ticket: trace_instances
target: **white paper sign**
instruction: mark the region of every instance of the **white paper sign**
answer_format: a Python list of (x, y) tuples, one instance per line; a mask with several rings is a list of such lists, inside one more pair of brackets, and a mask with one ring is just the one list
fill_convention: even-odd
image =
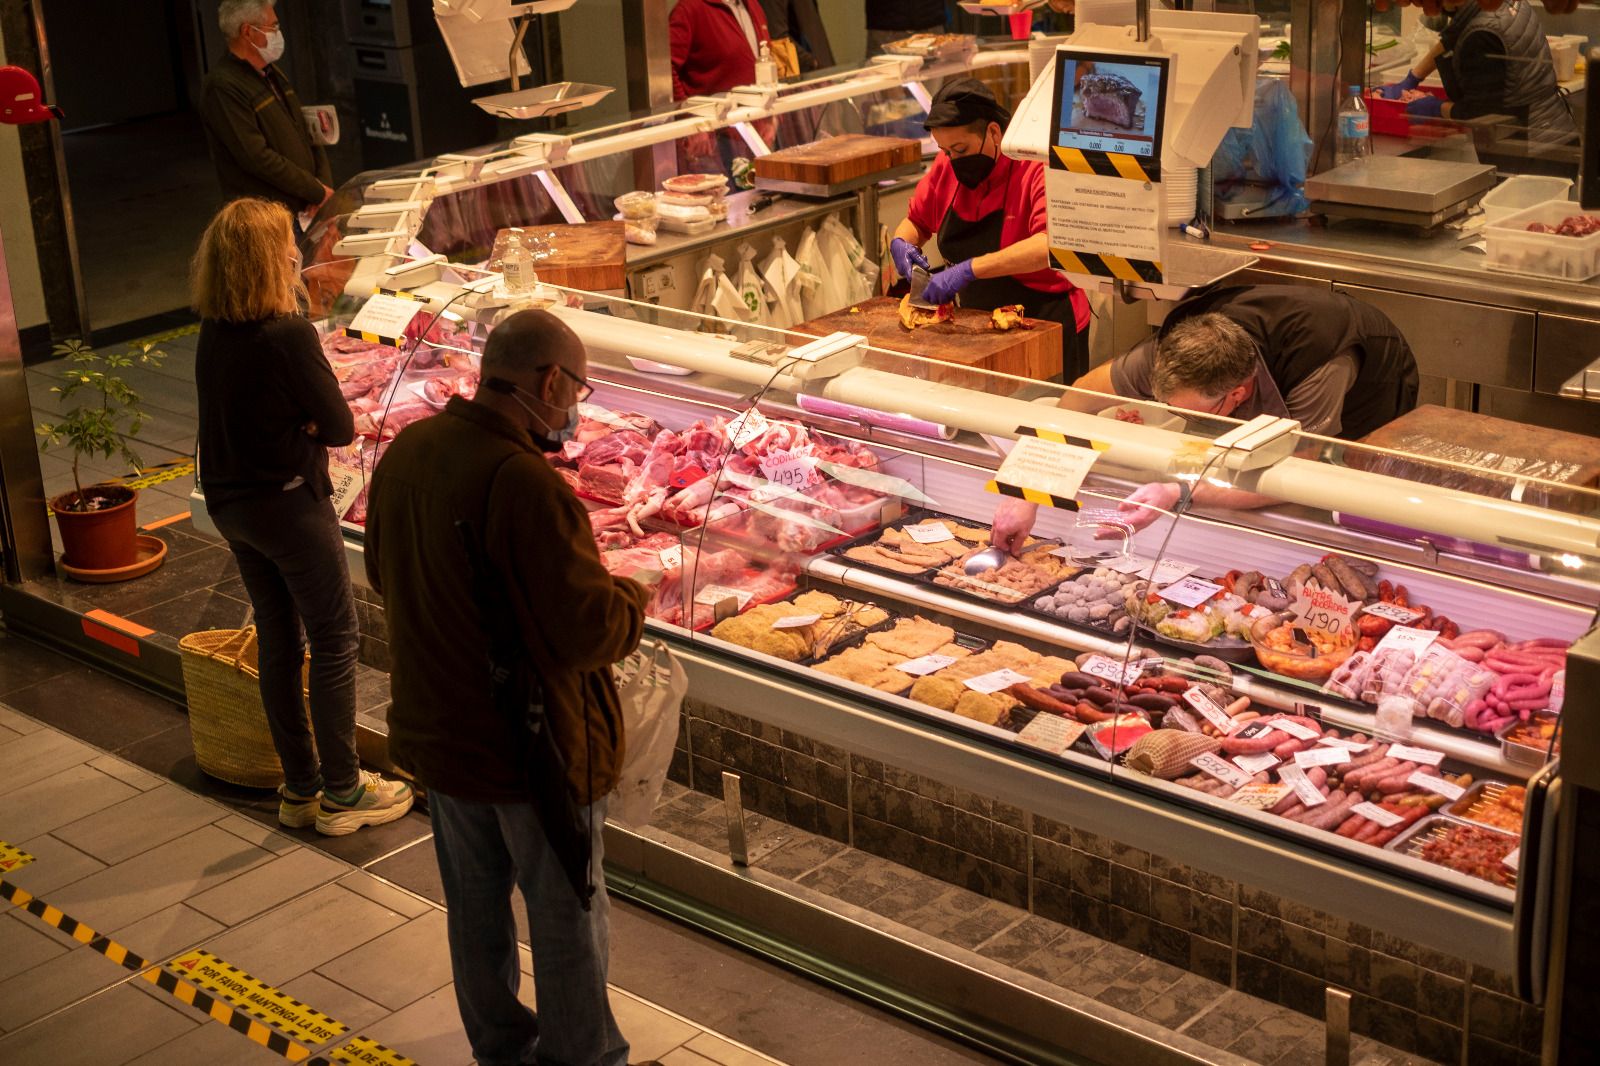
[(1163, 559), (1158, 562), (1150, 579), (1152, 583), (1158, 586), (1178, 581), (1188, 576), (1196, 569), (1195, 565), (1167, 559)]
[(946, 542), (956, 539), (954, 534), (945, 524), (937, 522), (908, 525), (901, 528), (915, 542), (923, 544), (930, 544)]
[(365, 485), (365, 477), (360, 469), (329, 460), (328, 471), (333, 488), (332, 503), (335, 512), (341, 519), (347, 514)]
[(1408, 783), (1415, 785), (1423, 789), (1434, 792), (1451, 800), (1459, 799), (1466, 792), (1465, 788), (1446, 779), (1418, 769), (1407, 778)]
[(683, 548), (681, 544), (675, 544), (661, 550), (658, 554), (662, 565), (664, 569), (678, 569), (682, 567), (683, 561)]
[(1250, 782), (1228, 797), (1229, 802), (1254, 809), (1267, 810), (1274, 806), (1292, 791), (1288, 785), (1256, 782)]
[(1110, 562), (1105, 565), (1110, 569), (1125, 575), (1129, 575), (1143, 572), (1150, 566), (1150, 560), (1134, 556), (1129, 557), (1116, 562)]
[(1502, 858), (1501, 864), (1507, 868), (1514, 871), (1518, 870), (1520, 857), (1520, 845)]
[(1182, 694), (1182, 699), (1220, 731), (1226, 733), (1232, 729), (1233, 722), (1224, 709), (1197, 687), (1191, 687)]
[(1215, 596), (1222, 591), (1222, 586), (1192, 577), (1185, 577), (1161, 589), (1159, 594), (1162, 598), (1185, 607), (1194, 608)]
[(726, 429), (733, 449), (740, 450), (767, 432), (770, 427), (768, 421), (760, 411), (753, 407), (731, 420)]
[(1389, 651), (1408, 650), (1419, 656), (1436, 640), (1439, 634), (1435, 631), (1408, 627), (1403, 625), (1394, 625), (1375, 646), (1374, 654)]
[(370, 297), (345, 328), (348, 334), (368, 333), (397, 341), (404, 337), (405, 331), (415, 316), (426, 309), (427, 304), (420, 301), (379, 293)]
[(1318, 743), (1322, 745), (1340, 747), (1355, 753), (1369, 750), (1373, 745), (1371, 741), (1356, 741), (1348, 739), (1328, 736), (1320, 737)]
[(1335, 636), (1345, 634), (1350, 629), (1353, 606), (1350, 601), (1336, 593), (1307, 584), (1301, 588), (1290, 608), (1299, 625)]
[(1235, 756), (1232, 761), (1243, 770), (1252, 775), (1272, 768), (1278, 765), (1280, 760), (1269, 751), (1255, 754)]
[(1018, 734), (1018, 739), (1031, 746), (1055, 754), (1062, 754), (1079, 738), (1086, 728), (1084, 724), (1049, 713), (1038, 713)]
[(739, 610), (743, 610), (753, 597), (752, 591), (711, 584), (703, 587), (695, 596), (695, 602), (701, 605), (713, 607), (727, 599), (732, 598), (736, 601)]
[(813, 487), (823, 480), (816, 467), (817, 461), (813, 456), (797, 456), (785, 451), (776, 451), (758, 458), (758, 464), (763, 475), (774, 485), (798, 491)]
[(1398, 744), (1392, 744), (1387, 753), (1388, 756), (1403, 761), (1408, 761), (1429, 766), (1437, 766), (1441, 764), (1444, 758), (1444, 753), (1440, 752)]
[(1099, 655), (1093, 655), (1079, 668), (1080, 672), (1106, 680), (1118, 685), (1132, 684), (1144, 671), (1144, 660), (1133, 660), (1127, 663), (1126, 668), (1121, 663)]
[(1372, 615), (1389, 620), (1401, 625), (1405, 625), (1424, 616), (1424, 612), (1390, 603), (1372, 603), (1363, 608), (1363, 614)]
[(1288, 718), (1278, 718), (1271, 721), (1274, 727), (1294, 738), (1304, 740), (1318, 740), (1321, 735), (1318, 731), (1301, 723)]
[(957, 657), (935, 654), (931, 654), (903, 662), (896, 665), (896, 669), (903, 671), (914, 676), (923, 676), (944, 668), (957, 661)]
[(1307, 807), (1318, 806), (1326, 802), (1327, 798), (1316, 785), (1312, 783), (1301, 768), (1296, 765), (1285, 765), (1280, 771), (1280, 780), (1291, 787), (1300, 801)]
[(1251, 775), (1247, 773), (1213, 753), (1204, 753), (1191, 760), (1189, 765), (1219, 780), (1238, 788), (1251, 783)]
[(1316, 766), (1342, 764), (1350, 761), (1350, 752), (1344, 748), (1318, 746), (1310, 749), (1296, 752), (1294, 758), (1297, 766), (1304, 768)]
[[(1079, 173), (1053, 167), (1046, 170), (1047, 222), (1051, 252), (1073, 253), (1082, 252), (1159, 262), (1165, 203), (1160, 185), (1113, 176)], [(1065, 258), (1057, 254), (1055, 266), (1062, 266)]]
[(1016, 684), (1029, 682), (1029, 676), (1007, 668), (963, 680), (963, 684), (968, 688), (984, 694), (992, 694)]
[(995, 476), (995, 481), (1012, 486), (1039, 491), (1061, 499), (1074, 499), (1083, 480), (1100, 454), (1097, 450), (1049, 440), (1041, 437), (1023, 435), (1018, 438), (1015, 445), (1006, 456)]
[(1361, 816), (1386, 828), (1391, 828), (1404, 820), (1403, 816), (1386, 809), (1370, 802), (1363, 802), (1351, 807), (1352, 813)]
[(772, 629), (783, 629), (802, 628), (814, 624), (822, 617), (814, 613), (810, 614), (788, 616), (777, 619), (772, 624)]

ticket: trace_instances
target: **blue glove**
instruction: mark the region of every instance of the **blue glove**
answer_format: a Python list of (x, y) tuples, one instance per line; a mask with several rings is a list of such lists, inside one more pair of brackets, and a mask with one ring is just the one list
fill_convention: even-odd
[(1406, 92), (1416, 88), (1421, 83), (1414, 72), (1410, 72), (1399, 82), (1380, 88), (1379, 93), (1385, 99), (1394, 100), (1398, 99)]
[(913, 266), (920, 266), (925, 270), (929, 269), (929, 263), (921, 249), (914, 244), (902, 238), (896, 237), (891, 242), (890, 253), (898, 274), (903, 278), (910, 279)]
[(1441, 118), (1444, 100), (1437, 96), (1429, 95), (1413, 101), (1406, 105), (1407, 114), (1412, 117), (1434, 119)]
[(940, 305), (952, 302), (956, 296), (960, 292), (975, 279), (971, 259), (960, 263), (948, 266), (943, 270), (933, 275), (923, 294), (925, 301)]

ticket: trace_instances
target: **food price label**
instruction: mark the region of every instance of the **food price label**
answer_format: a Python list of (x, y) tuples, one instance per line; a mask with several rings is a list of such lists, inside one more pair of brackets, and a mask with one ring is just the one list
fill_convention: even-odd
[(1396, 743), (1390, 746), (1387, 755), (1401, 761), (1408, 761), (1428, 766), (1439, 766), (1445, 757), (1443, 753)]
[(712, 584), (703, 587), (695, 596), (695, 603), (706, 606), (715, 606), (730, 598), (735, 600), (739, 610), (743, 610), (754, 596), (751, 591)]
[(776, 451), (759, 458), (758, 464), (764, 477), (773, 485), (795, 490), (803, 490), (821, 483), (822, 477), (816, 467), (817, 460), (814, 456), (798, 455), (785, 451)]
[(1459, 799), (1466, 792), (1465, 788), (1446, 779), (1418, 769), (1408, 777), (1407, 782), (1420, 788), (1434, 792), (1451, 800)]
[(957, 657), (937, 654), (930, 654), (897, 664), (895, 668), (914, 676), (923, 676), (944, 668), (957, 661)]
[(1411, 622), (1424, 616), (1424, 612), (1390, 603), (1379, 602), (1363, 607), (1363, 613), (1383, 618), (1401, 625), (1407, 625)]
[(345, 334), (355, 336), (363, 333), (375, 335), (397, 345), (414, 318), (428, 306), (426, 302), (377, 292), (370, 297), (345, 328)]
[(1375, 647), (1373, 655), (1381, 654), (1386, 651), (1396, 651), (1407, 650), (1419, 655), (1432, 645), (1438, 636), (1436, 631), (1414, 628), (1402, 625), (1396, 625), (1389, 630)]
[(1268, 576), (1263, 578), (1263, 583), (1267, 591), (1275, 596), (1287, 598), (1287, 592), (1279, 579)]
[(1354, 753), (1366, 751), (1373, 746), (1371, 741), (1356, 741), (1343, 738), (1326, 736), (1319, 738), (1318, 743), (1326, 746), (1343, 748)]
[(1520, 846), (1511, 851), (1501, 859), (1501, 864), (1507, 868), (1514, 871), (1518, 870), (1520, 857)]
[(726, 428), (733, 449), (740, 450), (765, 434), (769, 428), (768, 420), (760, 411), (753, 407), (733, 419)]
[(954, 534), (942, 521), (903, 526), (903, 530), (912, 540), (922, 544), (941, 543), (956, 539)]
[(1163, 585), (1179, 581), (1188, 576), (1196, 569), (1196, 565), (1167, 559), (1163, 559), (1158, 562), (1150, 579), (1153, 585)]
[(1229, 735), (1239, 739), (1255, 739), (1267, 735), (1275, 730), (1276, 724), (1257, 720), (1250, 722), (1236, 732)]
[(1213, 753), (1203, 753), (1190, 761), (1191, 766), (1225, 783), (1238, 788), (1251, 783), (1251, 775), (1247, 773)]
[(1143, 572), (1150, 565), (1150, 561), (1133, 555), (1119, 561), (1107, 563), (1107, 568), (1122, 574), (1129, 575)]
[(1232, 761), (1239, 767), (1251, 775), (1270, 769), (1279, 764), (1280, 760), (1270, 752), (1235, 756)]
[(1296, 765), (1302, 768), (1326, 765), (1342, 764), (1350, 761), (1350, 751), (1337, 747), (1324, 747), (1320, 746), (1305, 750), (1296, 752), (1294, 756)]
[(366, 483), (363, 473), (360, 469), (331, 461), (328, 465), (328, 471), (333, 488), (332, 501), (334, 511), (342, 519), (350, 510)]
[(1086, 728), (1084, 724), (1049, 713), (1038, 713), (1018, 734), (1018, 739), (1027, 745), (1058, 755), (1064, 753), (1082, 734)]
[(1016, 684), (1029, 682), (1029, 676), (1010, 669), (1003, 669), (966, 679), (962, 682), (966, 687), (983, 694), (992, 694)]
[(676, 544), (663, 549), (658, 553), (662, 567), (668, 569), (682, 568), (683, 559), (683, 548), (681, 544)]
[(820, 620), (821, 614), (811, 614), (788, 616), (777, 619), (772, 624), (772, 629), (783, 629), (802, 628), (813, 624)]
[(1302, 627), (1321, 631), (1333, 636), (1340, 636), (1349, 630), (1354, 605), (1344, 597), (1325, 589), (1307, 584), (1300, 589), (1291, 607), (1292, 613)]
[(1030, 435), (1021, 435), (1006, 455), (995, 475), (994, 482), (1021, 489), (1037, 491), (1058, 500), (1069, 501), (1075, 499), (1082, 482), (1101, 453), (1097, 450)]
[(1351, 812), (1372, 821), (1385, 828), (1391, 828), (1399, 824), (1404, 820), (1403, 816), (1395, 813), (1371, 802), (1363, 802), (1352, 806)]
[(1301, 723), (1287, 718), (1276, 718), (1272, 723), (1274, 727), (1294, 738), (1304, 740), (1316, 740), (1320, 738), (1320, 733), (1316, 730)]
[(1162, 588), (1159, 593), (1162, 598), (1188, 608), (1196, 607), (1223, 591), (1221, 585), (1191, 577), (1185, 577)]
[(1191, 687), (1182, 694), (1183, 700), (1215, 727), (1226, 734), (1232, 727), (1233, 722), (1224, 709), (1218, 705), (1209, 695), (1197, 688)]
[(1144, 660), (1134, 660), (1127, 663), (1126, 667), (1121, 663), (1099, 655), (1093, 655), (1079, 668), (1080, 672), (1122, 685), (1132, 684), (1144, 671)]
[(1308, 807), (1318, 806), (1327, 802), (1327, 797), (1309, 779), (1298, 765), (1285, 765), (1280, 771), (1280, 780), (1291, 787), (1300, 801)]
[(697, 465), (689, 464), (675, 469), (669, 480), (669, 487), (677, 489), (683, 489), (703, 479), (708, 476), (706, 471)]
[(1279, 803), (1291, 790), (1290, 785), (1250, 782), (1228, 797), (1229, 802), (1253, 809), (1267, 810)]

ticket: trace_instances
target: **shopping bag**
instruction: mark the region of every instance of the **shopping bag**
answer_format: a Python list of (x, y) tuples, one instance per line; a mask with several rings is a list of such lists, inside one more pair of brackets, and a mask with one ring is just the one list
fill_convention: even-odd
[(624, 756), (617, 787), (608, 800), (607, 818), (636, 828), (650, 824), (664, 785), (680, 728), (680, 707), (689, 687), (686, 671), (664, 642), (651, 639), (613, 668), (621, 705), (624, 729)]

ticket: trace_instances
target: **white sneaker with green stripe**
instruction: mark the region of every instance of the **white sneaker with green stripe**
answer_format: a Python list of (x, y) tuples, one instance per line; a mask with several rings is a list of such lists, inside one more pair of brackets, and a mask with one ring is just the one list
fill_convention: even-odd
[(308, 828), (314, 825), (320, 812), (320, 799), (322, 794), (320, 790), (308, 797), (295, 794), (285, 785), (281, 785), (279, 789), (280, 803), (278, 818), (280, 825), (289, 828)]
[(405, 781), (387, 780), (373, 772), (361, 770), (357, 787), (352, 795), (336, 797), (330, 790), (324, 789), (315, 823), (318, 832), (331, 836), (347, 835), (362, 827), (384, 824), (403, 817), (413, 805), (415, 791)]

